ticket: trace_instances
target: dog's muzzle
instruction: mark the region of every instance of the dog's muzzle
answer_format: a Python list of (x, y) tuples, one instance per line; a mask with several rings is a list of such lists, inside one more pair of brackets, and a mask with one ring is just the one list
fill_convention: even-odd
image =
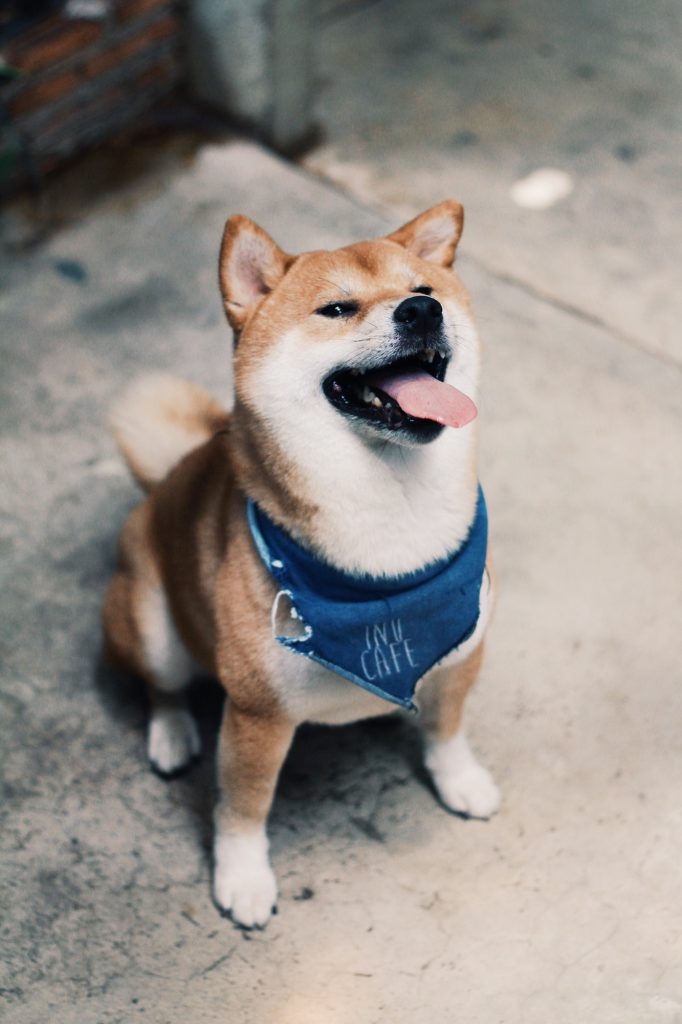
[(393, 318), (400, 332), (426, 338), (441, 332), (443, 321), (443, 310), (441, 304), (435, 299), (429, 296), (421, 295), (415, 295), (409, 297), (401, 302), (394, 311)]

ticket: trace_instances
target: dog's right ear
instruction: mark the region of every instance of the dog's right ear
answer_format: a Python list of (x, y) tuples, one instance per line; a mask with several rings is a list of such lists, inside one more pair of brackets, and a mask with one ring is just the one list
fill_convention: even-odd
[(236, 215), (228, 219), (224, 230), (220, 253), (219, 268), (219, 278), (225, 311), (235, 334), (239, 333), (260, 301), (274, 288), (284, 275), (291, 258), (281, 250), (265, 231), (247, 217)]

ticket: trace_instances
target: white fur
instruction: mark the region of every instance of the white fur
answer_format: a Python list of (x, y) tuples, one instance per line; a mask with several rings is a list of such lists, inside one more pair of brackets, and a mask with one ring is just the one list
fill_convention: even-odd
[[(172, 619), (166, 596), (160, 588), (148, 588), (138, 607), (138, 621), (145, 652), (145, 661), (153, 676), (155, 689), (165, 694), (179, 694), (185, 689), (196, 669), (196, 664), (180, 639)], [(197, 725), (187, 709), (160, 706), (153, 709), (148, 732), (148, 758), (161, 773), (170, 774), (183, 768), (202, 751)]]
[(146, 663), (153, 673), (155, 685), (158, 689), (167, 693), (175, 693), (185, 688), (196, 669), (195, 663), (179, 637), (171, 616), (166, 596), (161, 589), (148, 589), (138, 609), (138, 621), (144, 645)]
[(200, 754), (201, 744), (197, 726), (189, 711), (184, 709), (158, 708), (153, 711), (148, 734), (148, 758), (156, 769), (165, 774), (171, 774), (185, 767), (191, 760)]
[(489, 772), (477, 761), (470, 748), (464, 730), (461, 729), (446, 741), (431, 740), (427, 747), (425, 761), (439, 795), (445, 805), (453, 811), (473, 817), (487, 819), (497, 811), (500, 805), (500, 793)]
[(145, 376), (133, 382), (114, 405), (111, 415), (111, 421), (117, 441), (125, 454), (130, 456), (138, 473), (149, 481), (160, 481), (188, 453), (206, 440), (209, 435), (201, 414), (204, 409), (218, 411), (217, 403), (202, 389), (182, 379), (159, 373)]
[[(453, 239), (453, 217), (451, 212), (444, 212), (423, 220), (424, 221), (409, 247), (417, 256), (423, 259), (438, 262), (443, 258), (450, 247)], [(459, 228), (455, 234), (459, 235)]]
[[(311, 343), (301, 329), (292, 329), (270, 350), (247, 384), (251, 399), (308, 487), (307, 499), (317, 511), (308, 525), (316, 544), (329, 561), (350, 572), (393, 575), (416, 570), (456, 549), (464, 541), (475, 512), (477, 489), (475, 474), (476, 436), (475, 423), (460, 429), (446, 428), (436, 440), (424, 446), (406, 447), (398, 440), (370, 439), (366, 428), (356, 428), (326, 400), (320, 381), (337, 366), (389, 361), (395, 353), (392, 317), (395, 302), (371, 309), (370, 320), (358, 326), (358, 338)], [(446, 379), (476, 401), (478, 387), (479, 347), (475, 326), (459, 304), (443, 301), (445, 330), (453, 352)]]
[(277, 898), (277, 884), (268, 860), (268, 842), (264, 827), (260, 826), (247, 831), (221, 826), (219, 806), (216, 816), (216, 833), (214, 845), (214, 899), (219, 908), (230, 913), (235, 922), (245, 927), (264, 926), (270, 917)]
[(297, 723), (308, 721), (326, 724), (345, 724), (362, 719), (386, 714), (395, 709), (384, 699), (374, 695), (312, 660), (301, 656), (273, 641), (271, 681), (288, 716)]

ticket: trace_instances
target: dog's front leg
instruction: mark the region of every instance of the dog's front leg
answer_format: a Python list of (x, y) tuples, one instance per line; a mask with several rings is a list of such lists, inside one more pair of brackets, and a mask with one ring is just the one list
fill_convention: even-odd
[(246, 713), (233, 705), (227, 700), (219, 741), (218, 762), (219, 797), (215, 812), (214, 869), (214, 898), (219, 910), (229, 914), (236, 923), (244, 927), (265, 926), (273, 910), (277, 895), (276, 880), (269, 862), (266, 823), (278, 776), (293, 737), (295, 726), (289, 719), (276, 713), (262, 716)]
[(468, 817), (488, 819), (499, 809), (500, 793), (489, 771), (479, 763), (470, 748), (463, 724), (463, 706), (467, 694), (477, 678), (483, 655), (482, 642), (462, 664), (436, 671), (426, 682), (419, 699), (421, 713), (420, 720), (425, 742), (425, 761), (439, 797), (448, 809)]

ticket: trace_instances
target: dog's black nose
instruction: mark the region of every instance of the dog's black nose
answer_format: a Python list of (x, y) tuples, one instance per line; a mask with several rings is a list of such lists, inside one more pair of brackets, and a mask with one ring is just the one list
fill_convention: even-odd
[(437, 300), (429, 296), (421, 295), (414, 295), (402, 301), (396, 308), (393, 314), (395, 322), (411, 331), (425, 334), (440, 327), (442, 320), (442, 306)]

